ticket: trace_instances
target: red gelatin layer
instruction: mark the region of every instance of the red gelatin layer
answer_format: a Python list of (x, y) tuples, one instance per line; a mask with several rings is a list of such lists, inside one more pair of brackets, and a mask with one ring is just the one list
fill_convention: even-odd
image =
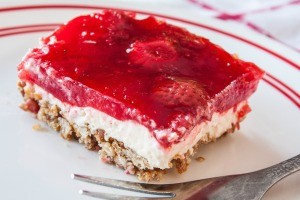
[(245, 100), (255, 91), (259, 80), (264, 73), (252, 63), (242, 61), (234, 57), (205, 38), (190, 33), (184, 29), (159, 21), (152, 17), (140, 20), (135, 19), (134, 14), (114, 11), (105, 11), (100, 13), (77, 17), (61, 27), (48, 37), (42, 39), (40, 47), (31, 50), (18, 67), (20, 79), (38, 85), (63, 102), (76, 106), (83, 107), (88, 106), (99, 110), (119, 120), (133, 120), (144, 125), (156, 136), (156, 131), (168, 129), (169, 133), (174, 132), (179, 136), (174, 140), (159, 138), (158, 142), (163, 146), (167, 147), (180, 141), (194, 125), (205, 120), (210, 120), (213, 112), (223, 112)]

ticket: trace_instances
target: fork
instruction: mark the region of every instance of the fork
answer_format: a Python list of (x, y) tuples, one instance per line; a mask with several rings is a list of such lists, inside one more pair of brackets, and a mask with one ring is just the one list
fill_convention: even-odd
[(218, 200), (225, 199), (237, 200), (250, 199), (257, 200), (261, 199), (268, 189), (272, 187), (276, 183), (285, 177), (299, 170), (300, 168), (300, 154), (294, 157), (273, 166), (260, 170), (249, 173), (212, 178), (187, 182), (171, 184), (157, 184), (141, 183), (118, 180), (96, 177), (74, 174), (70, 177), (74, 179), (104, 186), (142, 193), (156, 195), (152, 197), (137, 197), (88, 191), (80, 190), (80, 194), (98, 198), (113, 200), (120, 199), (136, 200), (161, 199), (187, 199), (191, 200), (196, 199)]

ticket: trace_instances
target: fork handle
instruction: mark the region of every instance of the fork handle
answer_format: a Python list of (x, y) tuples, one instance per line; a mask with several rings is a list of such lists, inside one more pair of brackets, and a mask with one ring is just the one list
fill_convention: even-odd
[(280, 163), (265, 169), (261, 170), (261, 172), (265, 173), (268, 180), (274, 184), (285, 177), (300, 170), (300, 154), (296, 156), (284, 161)]

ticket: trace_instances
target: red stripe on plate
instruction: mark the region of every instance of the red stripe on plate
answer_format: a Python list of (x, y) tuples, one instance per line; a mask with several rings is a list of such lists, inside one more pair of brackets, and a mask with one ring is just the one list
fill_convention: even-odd
[(277, 78), (272, 75), (268, 73), (265, 75), (267, 76), (274, 81), (278, 83), (293, 94), (299, 99), (300, 99), (300, 94), (295, 91), (283, 82)]
[(10, 27), (0, 28), (0, 32), (9, 31), (13, 31), (17, 29), (25, 29), (30, 28), (28, 29), (34, 28), (49, 27), (57, 27), (63, 24), (58, 24), (52, 23), (54, 24), (48, 23), (50, 24), (36, 24), (30, 25), (14, 26)]
[(262, 79), (271, 86), (282, 94), (286, 97), (292, 102), (300, 109), (300, 103), (299, 99), (297, 100), (295, 99), (289, 94), (281, 88), (269, 80), (265, 78)]
[(1, 33), (0, 34), (0, 38), (3, 37), (11, 36), (13, 35), (17, 35), (29, 33), (40, 32), (52, 31), (56, 28), (52, 27), (53, 28), (49, 27), (47, 28), (36, 29), (28, 30), (29, 29), (22, 30), (24, 29), (18, 30), (20, 29), (15, 30), (15, 32)]
[[(58, 26), (52, 27), (48, 27), (46, 26), (48, 24), (40, 24), (40, 29), (38, 29), (39, 27), (38, 25), (30, 26), (21, 26), (24, 28), (10, 27), (10, 30), (14, 30), (14, 32), (6, 33), (0, 33), (0, 37), (5, 37), (15, 35), (30, 33), (36, 32), (51, 31)], [(263, 78), (263, 80), (286, 97), (299, 108), (300, 108), (300, 103), (296, 100), (290, 95), (285, 91), (269, 80), (265, 78)], [(271, 78), (273, 81), (277, 82), (278, 85), (280, 85), (291, 92), (297, 96), (297, 93), (291, 88), (290, 88), (278, 79), (268, 73), (264, 76)], [(32, 30), (29, 29), (31, 26)], [(46, 29), (45, 26), (47, 27)]]
[[(152, 15), (156, 15), (156, 16), (164, 18), (181, 22), (200, 27), (220, 33), (231, 37), (249, 44), (258, 48), (282, 60), (287, 63), (291, 66), (299, 70), (300, 70), (300, 65), (281, 55), (267, 48), (249, 40), (244, 38), (225, 31), (196, 22), (193, 22), (188, 20), (176, 18), (175, 17), (158, 14), (142, 11), (127, 9), (126, 10), (139, 13), (141, 14)], [(124, 9), (109, 7), (94, 6), (84, 5), (76, 5), (72, 4), (68, 5), (62, 4), (46, 4), (44, 5), (32, 5), (22, 6), (10, 7), (2, 8), (1, 7), (0, 12), (5, 12), (21, 10), (42, 9), (111, 9), (122, 10)]]

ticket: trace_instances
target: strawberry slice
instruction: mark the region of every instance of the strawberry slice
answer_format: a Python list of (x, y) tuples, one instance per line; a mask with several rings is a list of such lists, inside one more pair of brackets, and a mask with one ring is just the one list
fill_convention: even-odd
[(165, 79), (160, 78), (160, 80), (156, 80), (155, 88), (153, 88), (152, 94), (154, 99), (158, 101), (163, 103), (164, 105), (169, 107), (181, 105), (184, 106), (188, 106), (197, 107), (205, 104), (206, 100), (208, 99), (208, 95), (201, 85), (196, 81), (190, 79), (175, 77), (169, 77)]
[(161, 33), (162, 30), (165, 26), (165, 22), (157, 19), (155, 17), (151, 16), (150, 16), (146, 18), (141, 20), (137, 20), (136, 23), (140, 29), (145, 30), (149, 33), (150, 32), (154, 32)]
[[(207, 104), (209, 97), (207, 93), (201, 85), (196, 81), (189, 78), (175, 77), (161, 77), (156, 80), (151, 94), (153, 99), (158, 102), (171, 109), (176, 108), (176, 111), (171, 114), (168, 118), (172, 119), (170, 125), (171, 129), (177, 133), (178, 138), (181, 138), (182, 134), (186, 132), (188, 127), (193, 127), (196, 123), (198, 119), (196, 116), (206, 117), (205, 111), (208, 109), (208, 104)], [(191, 113), (187, 113), (185, 109), (179, 109), (184, 107), (187, 107), (190, 112)], [(177, 138), (174, 138), (173, 142), (177, 142)], [(167, 141), (171, 141), (170, 138), (166, 138)]]
[(177, 54), (176, 50), (171, 42), (166, 40), (159, 40), (155, 41), (145, 42), (138, 41), (134, 42), (127, 51), (129, 54), (129, 58), (131, 63), (133, 64), (142, 66), (149, 69), (161, 71), (166, 68), (171, 67), (167, 64), (169, 64), (176, 59), (178, 55)]

